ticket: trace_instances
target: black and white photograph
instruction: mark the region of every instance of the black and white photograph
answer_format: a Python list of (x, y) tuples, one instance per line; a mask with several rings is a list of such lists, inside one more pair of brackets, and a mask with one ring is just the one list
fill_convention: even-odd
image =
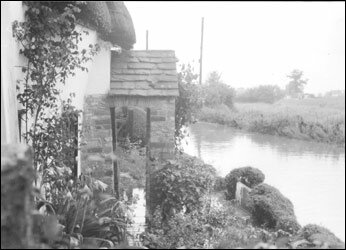
[(1, 249), (345, 249), (345, 1), (1, 1)]

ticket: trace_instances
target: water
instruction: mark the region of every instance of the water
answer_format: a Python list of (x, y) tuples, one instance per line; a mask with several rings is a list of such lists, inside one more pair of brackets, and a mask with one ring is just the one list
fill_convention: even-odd
[(132, 216), (133, 224), (126, 230), (129, 234), (128, 240), (130, 246), (134, 246), (141, 247), (140, 234), (144, 232), (145, 230), (145, 211), (146, 213), (145, 205), (146, 207), (145, 200), (145, 193), (144, 189), (140, 188), (134, 188), (133, 191), (133, 196), (136, 201), (130, 206), (132, 211)]
[(215, 124), (203, 123), (198, 123), (189, 128), (189, 135), (184, 146), (185, 153), (202, 158), (207, 163), (213, 165), (221, 176), (225, 176), (234, 168), (245, 166), (253, 166), (263, 171), (266, 177), (266, 183), (276, 187), (293, 202), (298, 221), (303, 225), (312, 223), (327, 227), (344, 241), (345, 237), (345, 150), (334, 146), (297, 140), (274, 136), (250, 133)]

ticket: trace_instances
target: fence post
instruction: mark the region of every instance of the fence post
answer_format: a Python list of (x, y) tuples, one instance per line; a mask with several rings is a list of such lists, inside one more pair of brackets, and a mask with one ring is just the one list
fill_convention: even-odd
[(133, 135), (133, 131), (134, 115), (134, 111), (131, 109), (129, 109), (128, 112), (128, 128), (129, 138), (132, 139)]
[(116, 156), (117, 139), (116, 137), (117, 133), (117, 129), (115, 121), (115, 107), (111, 107), (110, 110), (111, 116), (112, 136), (112, 141), (113, 155), (112, 159), (113, 167), (113, 187), (115, 194), (115, 196), (118, 200), (120, 196), (119, 179), (120, 176), (119, 171), (118, 162)]
[(146, 222), (147, 226), (150, 221), (151, 215), (151, 198), (150, 185), (151, 171), (150, 152), (150, 147), (151, 127), (151, 123), (150, 108), (147, 108), (146, 111)]

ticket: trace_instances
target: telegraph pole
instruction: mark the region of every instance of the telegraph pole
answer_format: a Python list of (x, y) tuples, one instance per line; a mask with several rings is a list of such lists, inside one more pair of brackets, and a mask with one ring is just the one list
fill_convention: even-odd
[(203, 51), (203, 40), (204, 24), (204, 17), (202, 17), (201, 28), (201, 38), (200, 53), (200, 61), (199, 59), (200, 65), (200, 69), (199, 84), (202, 84), (202, 67)]
[(148, 50), (148, 30), (146, 30), (146, 50)]

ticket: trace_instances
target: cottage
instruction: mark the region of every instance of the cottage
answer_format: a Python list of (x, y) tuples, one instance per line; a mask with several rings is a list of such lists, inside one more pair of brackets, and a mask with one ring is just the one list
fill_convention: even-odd
[[(171, 157), (174, 149), (174, 120), (175, 98), (178, 94), (176, 67), (176, 59), (173, 51), (131, 51), (136, 40), (134, 27), (130, 15), (123, 2), (106, 1), (87, 2), (78, 16), (78, 24), (76, 28), (79, 31), (88, 31), (88, 34), (83, 35), (83, 39), (79, 46), (80, 49), (86, 48), (91, 44), (100, 44), (100, 52), (87, 64), (88, 72), (76, 72), (75, 76), (67, 79), (65, 86), (61, 86), (62, 92), (62, 99), (66, 99), (71, 92), (76, 94), (73, 103), (77, 108), (83, 110), (82, 121), (86, 145), (81, 152), (76, 153), (78, 173), (82, 172), (81, 163), (85, 163), (86, 169), (92, 158), (103, 164), (110, 164), (108, 155), (112, 150), (112, 129), (111, 110), (127, 108), (130, 110), (137, 109), (145, 113), (149, 110), (150, 128), (147, 132), (151, 134), (150, 146), (153, 156), (159, 159), (166, 159)], [(21, 139), (20, 130), (24, 125), (18, 117), (21, 107), (16, 98), (16, 82), (24, 77), (20, 68), (25, 65), (26, 59), (19, 54), (20, 46), (12, 36), (12, 24), (14, 20), (23, 21), (26, 7), (24, 2), (1, 2), (1, 31), (2, 35), (1, 52), (1, 143), (18, 143)], [(56, 2), (51, 4), (53, 8), (65, 4)]]

